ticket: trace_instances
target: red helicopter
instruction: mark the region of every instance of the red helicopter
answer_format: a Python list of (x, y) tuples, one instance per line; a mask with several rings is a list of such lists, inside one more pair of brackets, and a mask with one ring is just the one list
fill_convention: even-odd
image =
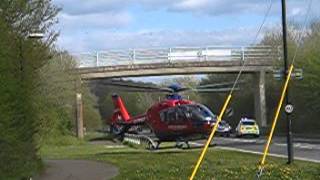
[[(164, 88), (156, 87), (133, 85), (125, 84), (117, 82), (114, 82), (107, 85), (125, 87), (126, 91), (137, 92), (166, 92), (166, 99), (152, 105), (144, 114), (132, 117), (129, 114), (120, 96), (116, 94), (112, 94), (112, 99), (115, 109), (111, 119), (110, 132), (122, 138), (122, 140), (128, 138), (135, 138), (147, 142), (148, 148), (151, 149), (158, 149), (161, 142), (176, 142), (178, 147), (182, 148), (185, 143), (189, 149), (189, 141), (191, 140), (202, 139), (208, 136), (217, 119), (216, 115), (212, 113), (210, 109), (204, 105), (190, 100), (184, 99), (179, 93), (184, 91), (207, 92), (227, 92), (231, 89), (223, 87), (231, 83), (214, 84), (198, 86), (197, 88), (186, 88), (176, 84)], [(218, 126), (218, 132), (228, 136), (230, 135), (231, 127), (224, 119)]]

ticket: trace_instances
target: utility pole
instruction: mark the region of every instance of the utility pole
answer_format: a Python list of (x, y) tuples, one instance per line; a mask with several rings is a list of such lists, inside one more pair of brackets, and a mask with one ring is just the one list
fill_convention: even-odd
[[(288, 73), (288, 56), (287, 37), (287, 31), (286, 12), (286, 0), (282, 0), (282, 21), (283, 39), (283, 46), (284, 64), (284, 77), (286, 77)], [(293, 161), (293, 152), (292, 127), (291, 129), (292, 123), (289, 113), (286, 113), (287, 131), (287, 150), (288, 160), (287, 164), (291, 164)], [(289, 101), (289, 88), (288, 86), (286, 93), (285, 102), (286, 100), (286, 105), (290, 104)]]

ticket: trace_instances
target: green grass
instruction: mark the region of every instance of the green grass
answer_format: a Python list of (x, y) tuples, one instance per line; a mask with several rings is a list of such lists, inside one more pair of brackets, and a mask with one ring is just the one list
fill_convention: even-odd
[[(200, 149), (194, 150), (179, 150), (170, 148), (152, 152), (140, 148), (132, 147), (117, 147), (111, 148), (107, 145), (94, 145), (86, 143), (74, 143), (73, 145), (63, 146), (44, 146), (41, 150), (41, 157), (48, 159), (88, 159), (110, 163), (120, 168), (120, 173), (115, 179), (186, 179), (190, 176), (193, 167), (200, 153)], [(257, 171), (257, 163), (260, 156), (244, 153), (222, 150), (211, 148), (208, 152), (206, 157), (195, 179), (254, 179)], [(299, 161), (295, 161), (293, 165), (289, 166), (285, 164), (285, 159), (268, 157), (266, 166), (262, 179), (320, 179), (320, 164)]]

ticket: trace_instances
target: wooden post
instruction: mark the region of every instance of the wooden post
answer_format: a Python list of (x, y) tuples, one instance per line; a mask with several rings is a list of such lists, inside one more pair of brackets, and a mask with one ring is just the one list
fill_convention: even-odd
[(76, 134), (78, 138), (82, 139), (84, 137), (83, 126), (83, 110), (82, 95), (81, 93), (77, 93), (76, 96)]

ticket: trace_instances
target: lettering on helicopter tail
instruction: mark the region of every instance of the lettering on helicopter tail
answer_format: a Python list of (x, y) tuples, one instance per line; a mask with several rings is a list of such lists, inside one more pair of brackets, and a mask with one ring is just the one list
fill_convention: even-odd
[(169, 125), (168, 128), (172, 130), (182, 130), (187, 128), (187, 125)]
[(120, 96), (116, 95), (112, 95), (112, 98), (115, 110), (114, 109), (114, 113), (119, 113), (124, 121), (128, 121), (130, 118), (130, 116)]
[(119, 108), (115, 108), (113, 112), (114, 113), (120, 112), (120, 109)]

